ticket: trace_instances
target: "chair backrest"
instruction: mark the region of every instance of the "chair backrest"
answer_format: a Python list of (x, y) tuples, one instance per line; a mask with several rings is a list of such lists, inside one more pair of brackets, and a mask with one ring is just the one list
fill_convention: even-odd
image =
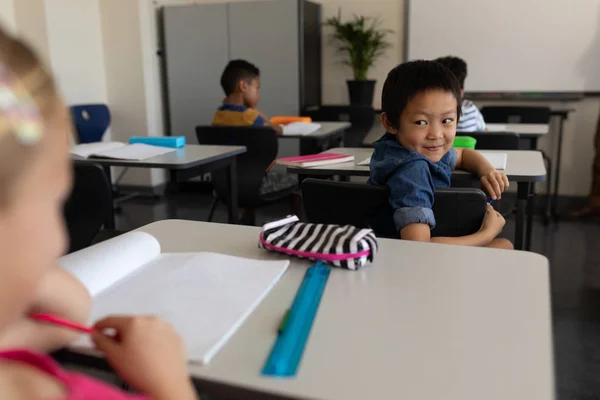
[[(309, 178), (302, 182), (303, 203), (308, 221), (314, 223), (335, 224), (344, 225), (348, 224), (361, 228), (369, 228), (369, 220), (381, 207), (385, 207), (388, 203), (389, 193), (387, 187), (362, 184), (330, 181)], [(432, 236), (448, 236), (455, 237), (473, 234), (479, 230), (487, 207), (487, 199), (482, 190), (471, 188), (436, 189), (433, 210), (436, 220), (436, 227), (431, 231)], [(380, 236), (382, 233), (374, 232)]]
[(551, 111), (549, 107), (527, 106), (485, 106), (480, 109), (486, 123), (532, 123), (545, 124), (549, 123), (551, 116)]
[(63, 211), (70, 239), (69, 252), (73, 252), (89, 246), (100, 230), (105, 221), (112, 206), (112, 190), (103, 169), (100, 165), (87, 162), (74, 161), (74, 182), (72, 191), (64, 206)]
[(79, 137), (79, 143), (88, 143), (101, 141), (104, 134), (110, 125), (111, 119), (110, 112), (107, 105), (103, 104), (86, 104), (84, 105), (79, 105), (71, 106), (71, 112), (75, 127)]
[(481, 150), (520, 150), (520, 137), (518, 133), (508, 132), (457, 132), (457, 136), (469, 136), (474, 138), (477, 140), (476, 149)]
[[(260, 204), (259, 190), (267, 169), (277, 156), (278, 148), (278, 141), (276, 133), (271, 127), (231, 126), (196, 126), (196, 133), (199, 144), (208, 145), (224, 145), (245, 146), (248, 150), (237, 157), (238, 203), (240, 207), (250, 207)], [(224, 173), (214, 172), (212, 176), (212, 182), (217, 193), (223, 201), (228, 202), (227, 180)]]

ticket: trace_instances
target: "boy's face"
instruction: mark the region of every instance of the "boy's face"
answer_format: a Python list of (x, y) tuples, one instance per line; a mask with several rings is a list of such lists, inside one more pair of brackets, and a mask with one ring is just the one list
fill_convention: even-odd
[(414, 98), (409, 101), (400, 116), (399, 129), (393, 128), (386, 115), (382, 113), (382, 121), (388, 131), (396, 136), (396, 140), (403, 146), (416, 152), (434, 162), (438, 162), (451, 148), (456, 134), (457, 114), (457, 104), (455, 96), (450, 92), (439, 90), (428, 90), (417, 94)]
[(251, 108), (255, 108), (259, 102), (260, 96), (259, 89), (260, 91), (260, 77), (257, 77), (250, 80), (241, 80), (241, 91), (243, 95), (244, 105)]

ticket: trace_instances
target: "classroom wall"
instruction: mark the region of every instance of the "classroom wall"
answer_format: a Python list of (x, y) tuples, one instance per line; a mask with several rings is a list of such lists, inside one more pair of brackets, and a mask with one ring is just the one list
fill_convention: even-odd
[[(162, 128), (156, 125), (155, 120), (160, 117), (155, 110), (148, 110), (148, 105), (156, 102), (157, 93), (147, 90), (147, 69), (153, 66), (153, 60), (148, 61), (148, 49), (154, 41), (149, 36), (149, 23), (145, 14), (149, 1), (102, 0), (100, 6), (100, 16), (103, 51), (105, 55), (104, 65), (106, 73), (107, 102), (110, 107), (112, 119), (111, 126), (112, 140), (127, 141), (130, 136), (151, 136), (162, 133)], [(149, 185), (154, 186), (164, 182), (164, 172), (159, 170), (137, 169), (129, 168), (123, 178), (121, 184), (142, 186)], [(115, 168), (114, 173), (118, 174), (123, 170)], [(146, 19), (142, 22), (143, 14)]]
[(98, 102), (106, 102), (107, 98), (106, 87), (106, 77), (104, 65), (104, 56), (100, 26), (99, 0), (46, 0), (45, 11), (50, 60), (57, 81), (67, 104)]
[(0, 22), (4, 28), (11, 32), (16, 32), (15, 6), (14, 0), (0, 0)]
[(34, 47), (38, 54), (48, 66), (51, 63), (49, 45), (49, 39), (47, 33), (46, 15), (45, 4), (45, 0), (29, 0), (25, 1), (16, 1), (14, 5), (15, 17), (15, 21), (18, 33)]

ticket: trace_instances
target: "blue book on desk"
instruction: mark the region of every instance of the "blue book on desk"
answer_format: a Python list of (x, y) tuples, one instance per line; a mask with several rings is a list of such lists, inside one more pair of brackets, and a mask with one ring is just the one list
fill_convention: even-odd
[(130, 144), (139, 143), (150, 145), (165, 147), (173, 148), (177, 148), (184, 147), (186, 143), (186, 139), (185, 136), (177, 136), (155, 137), (148, 137), (144, 136), (142, 137), (136, 136), (132, 136), (129, 141)]

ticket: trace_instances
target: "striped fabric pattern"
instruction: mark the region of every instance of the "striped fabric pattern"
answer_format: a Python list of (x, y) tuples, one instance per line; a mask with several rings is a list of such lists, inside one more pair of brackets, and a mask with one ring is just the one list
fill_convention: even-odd
[(298, 216), (289, 216), (282, 219), (265, 224), (262, 229), (259, 247), (303, 258), (323, 261), (331, 265), (356, 271), (368, 262), (372, 262), (377, 251), (378, 247), (376, 236), (371, 229), (361, 229), (348, 225), (344, 226), (306, 223), (299, 222)]
[(460, 132), (478, 132), (485, 131), (486, 125), (483, 116), (477, 107), (472, 101), (468, 100), (463, 100), (462, 104), (461, 115), (456, 130)]

